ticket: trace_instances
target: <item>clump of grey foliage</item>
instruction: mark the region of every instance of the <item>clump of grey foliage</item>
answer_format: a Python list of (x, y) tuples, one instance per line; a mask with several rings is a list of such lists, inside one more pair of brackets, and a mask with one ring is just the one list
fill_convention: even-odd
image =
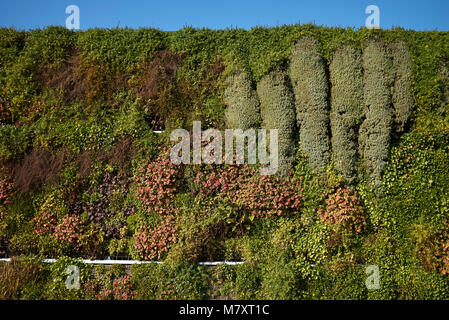
[(413, 79), (412, 76), (412, 63), (410, 53), (404, 41), (392, 43), (391, 47), (393, 62), (393, 68), (395, 75), (395, 79), (392, 99), (394, 110), (394, 119), (395, 127), (397, 132), (403, 132), (407, 121), (411, 114), (413, 108), (414, 102), (411, 89)]
[(302, 37), (295, 45), (292, 49), (291, 54), (289, 73), (294, 91), (297, 122), (300, 132), (300, 147), (303, 153), (307, 156), (310, 167), (317, 170), (324, 168), (328, 163), (330, 158), (329, 145), (329, 114), (328, 97), (329, 91), (325, 63), (318, 49), (316, 41), (310, 37)]
[(348, 185), (352, 185), (356, 179), (357, 159), (357, 141), (358, 129), (362, 118), (364, 106), (363, 93), (363, 65), (361, 53), (360, 51), (349, 46), (345, 46), (335, 51), (329, 69), (330, 73), (331, 91), (331, 108), (330, 119), (332, 138), (332, 159), (335, 167), (343, 176)]
[(393, 116), (391, 90), (393, 83), (393, 64), (387, 52), (385, 44), (380, 41), (370, 41), (363, 51), (364, 83), (364, 93), (365, 119), (360, 127), (359, 138), (359, 149), (362, 156), (364, 165), (375, 187), (380, 186), (382, 174), (385, 169), (389, 154)]
[(260, 102), (262, 121), (262, 127), (266, 129), (278, 129), (278, 141), (279, 171), (280, 175), (284, 175), (292, 167), (294, 159), (294, 149), (295, 113), (294, 98), (290, 87), (289, 80), (286, 73), (282, 71), (277, 70), (273, 71), (261, 78), (257, 85), (257, 92)]
[(449, 69), (444, 63), (440, 63), (439, 69), (438, 70), (438, 74), (441, 84), (441, 102), (439, 110), (440, 113), (444, 113), (447, 108), (448, 103), (449, 105)]
[(244, 130), (251, 128), (256, 128), (260, 125), (261, 119), (259, 101), (255, 89), (253, 88), (251, 80), (246, 72), (239, 70), (239, 71), (229, 76), (226, 80), (226, 86), (223, 97), (224, 101), (227, 106), (225, 113), (227, 126), (230, 128), (236, 128)]

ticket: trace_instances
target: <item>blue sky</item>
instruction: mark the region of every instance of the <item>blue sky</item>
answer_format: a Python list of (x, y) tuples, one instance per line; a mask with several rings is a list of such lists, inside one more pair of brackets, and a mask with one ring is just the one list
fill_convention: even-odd
[(42, 0), (38, 1), (26, 0), (0, 0), (0, 26), (24, 29), (42, 28), (49, 25), (65, 25), (66, 17), (65, 8), (72, 3), (80, 8), (80, 28), (85, 29), (96, 27), (109, 28), (128, 26), (132, 28), (145, 27), (153, 27), (166, 31), (173, 31), (188, 26), (221, 29), (232, 26), (248, 29), (255, 26), (272, 26), (299, 23), (314, 23), (318, 25), (350, 27), (364, 27), (366, 17), (365, 8), (369, 5), (377, 5), (380, 10), (380, 27), (387, 29), (396, 26), (417, 30), (432, 30), (449, 31), (449, 0), (443, 0), (332, 0), (257, 0), (227, 0), (223, 1), (205, 0), (146, 0)]

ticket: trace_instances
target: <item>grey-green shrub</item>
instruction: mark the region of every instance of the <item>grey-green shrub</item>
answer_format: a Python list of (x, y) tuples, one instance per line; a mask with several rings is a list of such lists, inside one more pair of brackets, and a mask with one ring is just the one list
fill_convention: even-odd
[(412, 64), (411, 57), (405, 42), (401, 41), (392, 44), (391, 46), (393, 62), (393, 68), (395, 75), (395, 79), (392, 99), (394, 110), (394, 117), (395, 127), (397, 132), (402, 132), (407, 121), (413, 109), (414, 101), (411, 90), (412, 82)]
[(309, 37), (302, 37), (295, 45), (292, 49), (289, 74), (291, 79), (294, 93), (297, 118), (297, 122), (300, 130), (300, 143), (301, 151), (307, 155), (310, 166), (314, 169), (319, 169), (325, 167), (329, 161), (329, 133), (328, 82), (324, 63), (314, 39)]
[(239, 70), (239, 71), (229, 76), (226, 80), (226, 86), (223, 97), (227, 108), (225, 112), (226, 121), (228, 128), (236, 128), (244, 130), (258, 127), (261, 121), (259, 102), (255, 90), (253, 89), (251, 81), (246, 72)]
[(441, 64), (438, 71), (438, 75), (441, 82), (441, 97), (440, 110), (442, 113), (446, 109), (446, 105), (449, 104), (449, 69), (442, 62)]
[(364, 166), (373, 182), (374, 186), (380, 186), (382, 174), (386, 166), (387, 159), (388, 160), (393, 120), (393, 111), (391, 107), (391, 89), (393, 82), (392, 62), (387, 52), (385, 44), (379, 41), (370, 41), (365, 48), (363, 52), (364, 82), (364, 93), (365, 119), (360, 128), (359, 135), (359, 149), (364, 161)]
[(330, 73), (331, 89), (331, 107), (330, 120), (332, 137), (331, 141), (332, 145), (332, 159), (335, 167), (344, 177), (347, 184), (352, 185), (356, 177), (357, 151), (357, 138), (358, 128), (362, 119), (363, 111), (363, 65), (360, 51), (349, 46), (345, 46), (335, 51), (329, 69)]
[[(278, 129), (279, 174), (283, 175), (292, 167), (294, 159), (294, 147), (295, 113), (294, 98), (289, 85), (289, 81), (285, 72), (279, 71), (273, 71), (262, 78), (257, 85), (257, 92), (260, 102), (262, 121), (262, 127), (266, 129)], [(267, 137), (269, 136), (267, 131)]]

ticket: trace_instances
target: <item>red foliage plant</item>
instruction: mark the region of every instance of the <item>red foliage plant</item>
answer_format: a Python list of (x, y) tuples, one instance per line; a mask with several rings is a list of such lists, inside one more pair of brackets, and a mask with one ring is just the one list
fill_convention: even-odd
[(83, 232), (81, 220), (77, 215), (69, 215), (65, 216), (61, 219), (58, 219), (55, 211), (53, 207), (47, 206), (39, 216), (34, 217), (31, 221), (35, 233), (39, 235), (50, 235), (55, 239), (74, 246), (74, 250), (79, 250)]
[(325, 208), (318, 208), (318, 213), (324, 223), (331, 225), (336, 225), (352, 234), (360, 234), (366, 225), (366, 214), (360, 202), (357, 192), (349, 190), (350, 189), (340, 187), (334, 192), (328, 194), (325, 203)]
[(54, 229), (54, 237), (58, 240), (68, 243), (76, 244), (80, 240), (82, 232), (80, 225), (81, 223), (79, 217), (74, 215), (66, 215), (62, 220)]
[(282, 179), (277, 176), (263, 176), (255, 175), (248, 180), (235, 194), (235, 203), (249, 211), (254, 216), (267, 218), (271, 216), (278, 216), (290, 214), (296, 214), (301, 208), (304, 200), (303, 193), (303, 189), (300, 184), (302, 177), (290, 176)]
[(136, 297), (137, 293), (132, 287), (132, 282), (129, 276), (126, 275), (122, 277), (113, 280), (113, 284), (112, 289), (103, 288), (97, 295), (98, 300), (132, 300)]
[(194, 183), (199, 193), (205, 196), (209, 196), (214, 194), (221, 195), (229, 194), (234, 192), (242, 185), (246, 183), (247, 179), (255, 174), (255, 169), (251, 168), (248, 165), (244, 164), (242, 165), (217, 166), (211, 165), (207, 165), (205, 166), (195, 174)]
[(9, 202), (10, 196), (13, 189), (13, 185), (9, 180), (5, 172), (5, 170), (3, 167), (0, 171), (0, 205), (4, 205), (6, 206)]
[(231, 165), (212, 170), (209, 166), (195, 175), (194, 182), (201, 194), (205, 196), (216, 195), (220, 197), (229, 199), (235, 206), (248, 212), (255, 217), (267, 217), (277, 215), (296, 214), (300, 209), (303, 202), (303, 190), (300, 184), (302, 177), (289, 176), (284, 179), (274, 176), (260, 176), (255, 168), (252, 168), (247, 165)]
[(57, 218), (54, 212), (50, 210), (45, 210), (41, 215), (34, 217), (31, 221), (34, 227), (34, 232), (39, 235), (49, 235), (53, 234), (57, 225)]
[(175, 220), (173, 215), (167, 215), (161, 224), (153, 228), (152, 228), (147, 225), (142, 226), (138, 232), (134, 236), (134, 248), (136, 249), (140, 256), (147, 260), (160, 259), (164, 253), (168, 252), (170, 248), (177, 240), (176, 235), (177, 227), (174, 220)]
[(184, 170), (183, 166), (173, 164), (170, 159), (170, 151), (166, 148), (160, 151), (160, 153), (156, 159), (148, 164), (141, 165), (135, 180), (138, 187), (138, 197), (143, 203), (143, 208), (149, 212), (153, 211), (162, 214), (168, 214), (173, 213), (174, 209), (173, 202), (180, 185)]

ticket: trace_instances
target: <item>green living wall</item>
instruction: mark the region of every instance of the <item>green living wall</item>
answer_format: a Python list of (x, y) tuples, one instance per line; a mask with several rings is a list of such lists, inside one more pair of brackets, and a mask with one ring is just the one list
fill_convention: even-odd
[[(0, 262), (0, 299), (196, 299), (219, 298), (266, 299), (449, 299), (449, 71), (449, 32), (422, 32), (399, 29), (385, 30), (326, 28), (309, 25), (293, 25), (269, 28), (215, 30), (186, 28), (172, 33), (151, 29), (95, 29), (75, 32), (59, 27), (28, 31), (0, 28), (0, 255), (16, 258), (11, 262)], [(181, 127), (191, 131), (194, 120), (202, 121), (202, 128), (279, 129), (281, 174), (261, 177), (257, 165), (174, 165), (169, 158), (171, 130)], [(87, 267), (75, 258), (102, 259), (106, 257), (164, 261), (164, 265), (148, 264), (131, 267)], [(65, 268), (71, 264), (79, 265), (82, 274), (80, 290), (65, 289)], [(367, 290), (365, 267), (376, 264), (380, 272), (380, 289)], [(245, 261), (241, 266), (198, 267), (197, 262), (214, 260)], [(52, 265), (39, 262), (42, 257), (60, 259)]]

